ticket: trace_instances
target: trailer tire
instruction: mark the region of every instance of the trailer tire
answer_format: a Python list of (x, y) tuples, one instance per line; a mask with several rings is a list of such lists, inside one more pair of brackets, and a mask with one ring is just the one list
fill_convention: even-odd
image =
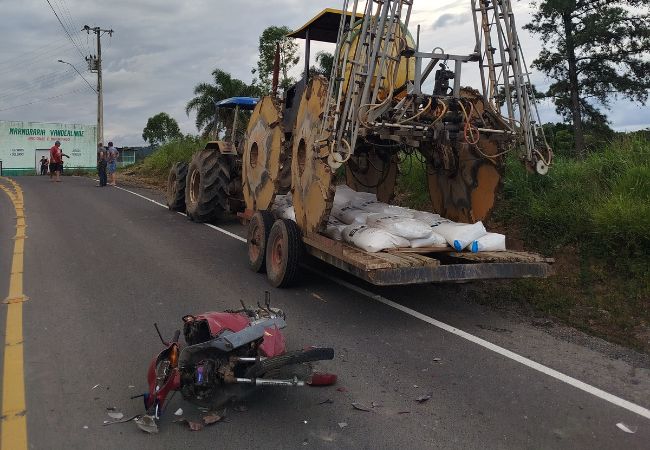
[(274, 222), (274, 216), (270, 211), (264, 210), (255, 212), (248, 226), (247, 239), (249, 267), (256, 273), (263, 273), (266, 269), (266, 249), (270, 232)]
[(223, 218), (229, 211), (229, 205), (230, 163), (226, 156), (220, 154), (218, 150), (201, 150), (193, 156), (188, 168), (186, 180), (185, 199), (187, 217), (191, 220), (198, 222), (209, 222)]
[(277, 219), (272, 227), (269, 236), (266, 249), (266, 265), (267, 277), (271, 285), (278, 288), (288, 287), (295, 283), (298, 277), (299, 271), (299, 267), (303, 252), (303, 244), (300, 230), (298, 226), (294, 221), (287, 219)]
[(176, 211), (185, 212), (185, 197), (186, 181), (188, 169), (188, 164), (185, 162), (176, 162), (171, 168), (168, 176), (166, 198), (168, 207), (170, 211)]

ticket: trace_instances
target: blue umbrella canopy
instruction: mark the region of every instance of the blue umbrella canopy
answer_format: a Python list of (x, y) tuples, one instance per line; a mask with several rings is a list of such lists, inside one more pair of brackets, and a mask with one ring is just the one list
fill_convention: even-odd
[(260, 99), (257, 98), (249, 97), (232, 97), (214, 103), (217, 108), (234, 108), (238, 106), (240, 109), (247, 110), (253, 110)]

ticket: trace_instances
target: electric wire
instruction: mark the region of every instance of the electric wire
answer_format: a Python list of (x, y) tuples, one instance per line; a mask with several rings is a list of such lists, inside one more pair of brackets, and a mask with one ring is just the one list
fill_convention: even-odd
[(81, 56), (81, 57), (85, 59), (85, 56), (82, 51), (74, 40), (65, 26), (61, 20), (58, 14), (52, 5), (50, 1), (51, 0), (46, 0), (46, 1), (52, 10), (65, 33), (68, 37)]
[(14, 105), (4, 108), (0, 108), (0, 112), (6, 111), (10, 110), (29, 106), (51, 100), (74, 94), (80, 93), (86, 91), (85, 89), (79, 88), (74, 90), (49, 97), (35, 100), (30, 102), (18, 105)]

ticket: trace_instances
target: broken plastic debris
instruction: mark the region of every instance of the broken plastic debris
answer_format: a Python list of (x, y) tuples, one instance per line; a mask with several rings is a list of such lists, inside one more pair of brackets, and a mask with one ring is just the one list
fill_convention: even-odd
[(83, 426), (84, 429), (88, 429), (89, 427), (86, 425)]
[(129, 385), (128, 388), (131, 389), (135, 388), (135, 386), (133, 385)]
[(328, 398), (329, 399), (324, 400), (318, 403), (321, 405), (324, 404), (332, 404), (333, 402), (332, 400)]
[(434, 360), (432, 361), (436, 362), (440, 362), (441, 360), (442, 359), (437, 357), (432, 359)]
[(625, 424), (621, 422), (620, 422), (616, 424), (617, 427), (626, 433), (635, 434), (638, 428), (636, 427), (629, 427)]
[(90, 389), (93, 390), (100, 386), (100, 384), (97, 384)]
[(338, 426), (342, 429), (348, 426), (349, 425), (345, 422), (340, 422), (339, 421)]
[(108, 412), (109, 417), (113, 418), (111, 419), (119, 420), (123, 418), (124, 416), (124, 414), (120, 412)]
[(143, 415), (135, 418), (135, 422), (139, 429), (148, 433), (158, 433), (159, 429), (157, 424), (155, 420), (152, 416), (148, 415)]
[(380, 407), (383, 406), (379, 403), (373, 401), (371, 404), (372, 408)]
[(415, 401), (417, 401), (419, 403), (423, 403), (429, 400), (432, 396), (432, 394), (430, 393), (416, 398)]
[(175, 423), (186, 423), (192, 431), (200, 431), (205, 426), (201, 423), (188, 420), (188, 419), (183, 418), (181, 419), (174, 420)]
[(354, 409), (362, 411), (369, 412), (372, 410), (366, 406), (356, 402), (355, 401), (352, 405)]
[(180, 416), (184, 413), (183, 412), (182, 408), (178, 408), (176, 412), (174, 413), (176, 416)]
[(223, 419), (223, 415), (219, 415), (215, 413), (213, 413), (203, 417), (203, 421), (205, 425), (210, 425), (220, 421)]

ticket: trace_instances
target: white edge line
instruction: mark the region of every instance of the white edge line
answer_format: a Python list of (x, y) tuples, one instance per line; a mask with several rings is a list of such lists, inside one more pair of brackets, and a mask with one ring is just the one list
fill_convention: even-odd
[[(310, 271), (349, 289), (425, 322), (503, 356), (574, 387), (641, 416), (650, 419), (650, 410), (641, 406), (628, 401), (546, 366), (478, 337), (433, 318), (348, 282), (322, 273), (310, 268), (306, 268)], [(248, 242), (245, 238), (214, 225), (205, 223), (205, 225), (242, 242)], [(162, 207), (168, 209), (166, 205), (130, 190), (115, 186), (116, 188), (137, 196)]]

